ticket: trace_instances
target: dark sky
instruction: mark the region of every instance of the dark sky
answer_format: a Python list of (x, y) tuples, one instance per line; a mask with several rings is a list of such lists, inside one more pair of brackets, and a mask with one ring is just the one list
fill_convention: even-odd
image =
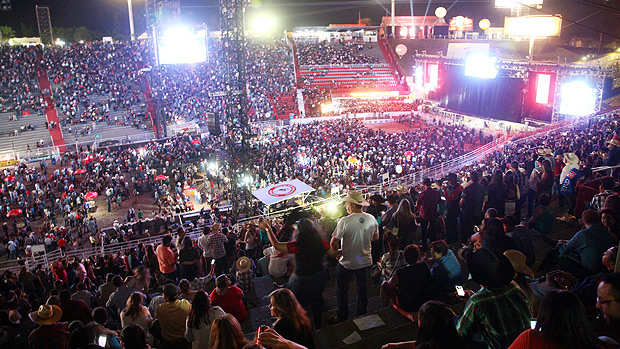
[[(117, 31), (128, 33), (127, 1), (122, 0), (12, 0), (13, 11), (0, 13), (0, 25), (9, 25), (19, 32), (21, 23), (36, 29), (35, 5), (49, 6), (53, 26), (64, 27), (85, 26), (91, 29), (107, 34)], [(317, 0), (253, 0), (252, 3), (262, 5), (250, 7), (245, 14), (248, 19), (260, 12), (277, 18), (279, 28), (288, 29), (298, 26), (325, 25), (332, 23), (353, 23), (357, 21), (359, 10), (363, 17), (369, 17), (377, 24), (389, 8), (389, 0), (376, 0), (374, 5), (368, 5), (369, 1)], [(569, 20), (577, 21), (589, 15), (595, 14), (580, 23), (615, 35), (620, 37), (620, 0), (545, 0), (542, 10), (548, 13), (560, 13), (565, 18), (564, 22), (563, 37), (567, 38), (574, 35), (580, 35), (598, 38), (599, 32), (570, 24)], [(492, 24), (502, 26), (504, 16), (509, 16), (509, 10), (494, 9), (494, 0), (464, 0), (462, 1), (434, 1), (429, 5), (428, 14), (432, 15), (436, 7), (443, 6), (449, 9), (447, 19), (460, 14), (473, 18), (475, 23), (484, 18), (490, 19)], [(217, 13), (218, 0), (181, 0), (182, 14), (185, 21), (197, 23), (205, 23), (211, 28), (219, 28)], [(144, 31), (144, 0), (133, 0), (136, 30), (138, 34)], [(411, 15), (411, 6), (408, 0), (397, 0), (396, 15)], [(413, 0), (413, 15), (423, 15), (427, 9), (428, 3), (421, 0)], [(602, 19), (600, 13), (596, 14), (602, 6), (607, 6)], [(614, 40), (612, 36), (604, 36), (604, 40)], [(318, 6), (307, 6), (312, 3), (323, 3)], [(534, 10), (531, 14), (546, 14)], [(285, 4), (288, 6), (273, 6), (277, 4)]]

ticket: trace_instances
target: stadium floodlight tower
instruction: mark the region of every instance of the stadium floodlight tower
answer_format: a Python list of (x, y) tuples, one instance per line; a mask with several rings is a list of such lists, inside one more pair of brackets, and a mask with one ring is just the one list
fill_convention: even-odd
[(220, 0), (220, 20), (222, 56), (218, 67), (223, 77), (225, 89), (222, 93), (225, 105), (224, 117), (226, 128), (226, 141), (229, 155), (231, 159), (229, 166), (231, 166), (231, 178), (233, 214), (238, 215), (240, 211), (240, 202), (247, 194), (240, 177), (246, 175), (249, 153), (249, 123), (247, 109), (246, 52), (244, 21), (244, 15), (246, 0)]
[(37, 21), (40, 39), (42, 44), (47, 45), (53, 45), (54, 41), (52, 31), (51, 21), (50, 18), (49, 9), (50, 8), (36, 5), (35, 10), (36, 8)]

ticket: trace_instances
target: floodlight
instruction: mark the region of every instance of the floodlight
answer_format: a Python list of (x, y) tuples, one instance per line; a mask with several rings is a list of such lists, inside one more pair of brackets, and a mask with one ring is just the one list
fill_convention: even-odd
[(493, 79), (497, 76), (498, 70), (496, 66), (497, 61), (497, 57), (489, 57), (483, 54), (472, 54), (466, 59), (465, 75), (468, 76), (486, 79)]
[(408, 32), (408, 31), (407, 27), (401, 27), (400, 32), (400, 36), (403, 37), (407, 36)]
[(560, 105), (560, 114), (575, 116), (586, 116), (594, 113), (596, 105), (596, 89), (590, 86), (584, 80), (575, 80), (565, 83), (561, 86)]
[(165, 31), (158, 39), (158, 55), (160, 64), (180, 64), (205, 62), (207, 58), (206, 39), (206, 34), (204, 30), (193, 33), (188, 27), (180, 26), (179, 27), (171, 28)]
[(321, 106), (321, 110), (323, 114), (331, 112), (335, 111), (334, 110), (334, 105), (330, 103), (331, 104), (325, 104)]
[(274, 18), (272, 17), (264, 17), (260, 16), (262, 17), (257, 17), (254, 22), (254, 31), (259, 34), (263, 34), (267, 33), (275, 26), (276, 22)]

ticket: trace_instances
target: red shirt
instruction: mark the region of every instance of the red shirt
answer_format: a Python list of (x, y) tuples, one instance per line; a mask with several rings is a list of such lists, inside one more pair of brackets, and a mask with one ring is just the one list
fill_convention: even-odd
[(61, 280), (65, 283), (69, 282), (68, 281), (68, 279), (66, 271), (64, 267), (58, 264), (52, 268), (52, 272), (53, 272), (57, 280)]
[(238, 287), (232, 284), (228, 289), (226, 293), (222, 295), (218, 293), (217, 288), (213, 290), (210, 296), (211, 302), (213, 306), (219, 306), (226, 312), (231, 314), (241, 323), (245, 321), (247, 317), (247, 312), (243, 303), (243, 291)]
[(63, 238), (62, 238), (58, 241), (58, 245), (60, 248), (64, 248), (66, 244), (66, 240)]

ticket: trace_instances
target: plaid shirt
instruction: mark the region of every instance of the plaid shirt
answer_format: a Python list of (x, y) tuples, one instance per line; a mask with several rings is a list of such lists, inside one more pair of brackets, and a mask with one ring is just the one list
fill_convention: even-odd
[(508, 348), (513, 341), (524, 331), (530, 328), (531, 316), (524, 293), (512, 284), (492, 291), (484, 287), (477, 292), (468, 300), (462, 316), (457, 325), (458, 332), (464, 338), (472, 338), (476, 332), (480, 332), (489, 348), (494, 349), (501, 349)]
[(211, 234), (207, 239), (207, 246), (212, 249), (212, 254), (214, 259), (218, 259), (223, 257), (226, 255), (225, 244), (228, 240), (224, 234), (217, 232), (219, 233)]
[(518, 171), (512, 171), (513, 173), (513, 177), (515, 185), (519, 186), (520, 195), (523, 199), (528, 188), (528, 182), (527, 178), (524, 174), (517, 170)]
[(254, 285), (252, 275), (252, 270), (248, 270), (243, 272), (239, 271), (236, 272), (236, 278), (238, 287), (245, 293), (247, 293), (251, 291), (254, 287)]
[(396, 258), (392, 259), (390, 252), (386, 252), (382, 257), (380, 261), (379, 268), (381, 272), (382, 279), (386, 281), (393, 275), (395, 270), (400, 267), (405, 266), (406, 264), (404, 256), (404, 252), (399, 250)]
[(605, 201), (607, 197), (613, 194), (611, 190), (609, 191), (604, 191), (603, 193), (595, 194), (590, 203), (590, 207), (595, 210), (597, 211), (601, 210), (604, 206)]

